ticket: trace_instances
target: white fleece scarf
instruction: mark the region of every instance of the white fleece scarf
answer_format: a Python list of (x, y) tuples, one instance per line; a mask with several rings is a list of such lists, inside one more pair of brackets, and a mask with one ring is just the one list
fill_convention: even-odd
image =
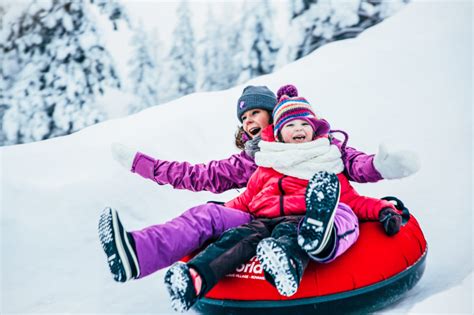
[(336, 145), (331, 145), (328, 138), (320, 138), (310, 142), (300, 143), (285, 143), (260, 141), (259, 146), (261, 150), (255, 154), (255, 161), (257, 165), (272, 168), (281, 173), (286, 175), (308, 180), (318, 171), (325, 171), (336, 174), (342, 172), (344, 167), (341, 157), (341, 153)]

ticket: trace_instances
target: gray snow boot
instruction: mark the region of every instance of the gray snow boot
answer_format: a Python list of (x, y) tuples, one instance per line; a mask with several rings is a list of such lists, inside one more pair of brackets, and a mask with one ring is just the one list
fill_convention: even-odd
[(340, 194), (340, 185), (338, 177), (335, 174), (322, 171), (316, 173), (310, 180), (307, 187), (305, 199), (306, 203), (306, 214), (299, 228), (298, 244), (307, 252), (313, 255), (317, 255), (325, 248), (330, 236), (334, 223), (334, 216), (339, 202)]
[(140, 270), (137, 257), (135, 250), (135, 246), (133, 238), (130, 234), (124, 230), (118, 215), (117, 211), (108, 207), (102, 211), (98, 226), (99, 239), (103, 249), (107, 257), (107, 261), (111, 272), (113, 275), (115, 280), (119, 282), (125, 282), (129, 280), (137, 278), (140, 274)]

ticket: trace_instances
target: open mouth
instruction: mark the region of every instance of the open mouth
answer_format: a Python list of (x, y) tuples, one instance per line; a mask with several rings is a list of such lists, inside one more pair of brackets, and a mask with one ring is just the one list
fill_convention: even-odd
[(304, 141), (306, 138), (306, 136), (296, 136), (292, 138), (294, 139), (292, 140), (299, 141)]
[(254, 127), (250, 129), (249, 132), (252, 136), (254, 136), (258, 134), (260, 132), (261, 128), (259, 127)]

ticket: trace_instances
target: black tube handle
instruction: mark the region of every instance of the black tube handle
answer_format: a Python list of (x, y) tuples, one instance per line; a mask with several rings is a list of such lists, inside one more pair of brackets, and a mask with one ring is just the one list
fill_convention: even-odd
[(407, 209), (402, 201), (396, 197), (392, 196), (387, 196), (380, 199), (385, 200), (394, 203), (395, 208), (402, 212), (401, 217), (402, 215), (402, 226), (404, 226), (409, 220), (411, 215), (410, 214), (409, 210)]

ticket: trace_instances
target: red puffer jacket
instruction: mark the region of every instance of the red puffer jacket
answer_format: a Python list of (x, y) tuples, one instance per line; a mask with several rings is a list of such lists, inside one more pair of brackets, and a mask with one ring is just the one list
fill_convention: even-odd
[[(305, 192), (308, 181), (279, 173), (272, 168), (258, 167), (249, 180), (246, 191), (225, 204), (226, 207), (237, 209), (250, 213), (256, 217), (265, 217), (269, 218), (281, 216), (296, 215), (302, 215), (306, 212), (305, 197)], [(339, 179), (341, 187), (341, 192), (340, 201), (348, 205), (361, 220), (378, 220), (379, 211), (384, 208), (388, 207), (395, 209), (392, 203), (384, 200), (362, 196), (357, 193), (343, 173), (337, 175)], [(262, 133), (262, 139), (266, 141), (273, 138), (273, 133), (266, 128)]]

